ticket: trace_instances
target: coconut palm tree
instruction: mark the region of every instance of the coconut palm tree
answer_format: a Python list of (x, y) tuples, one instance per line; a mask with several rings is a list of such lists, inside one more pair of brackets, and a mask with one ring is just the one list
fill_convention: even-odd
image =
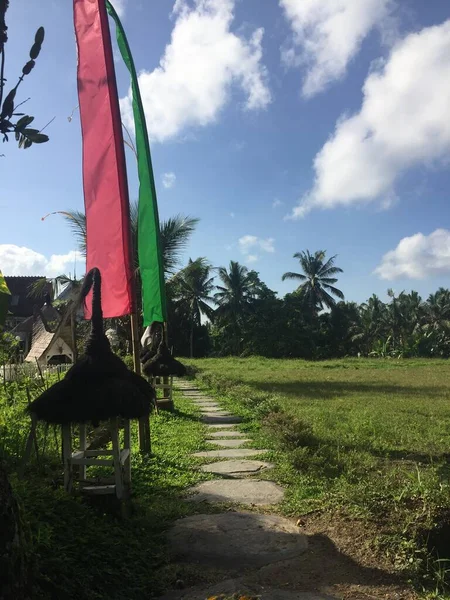
[[(177, 215), (160, 223), (160, 237), (164, 268), (166, 275), (172, 274), (175, 272), (180, 260), (182, 252), (186, 247), (199, 221), (199, 219), (188, 216)], [(86, 256), (86, 218), (84, 212), (73, 210), (75, 211), (66, 211), (63, 215), (73, 232), (77, 241), (80, 252)], [(133, 247), (134, 262), (137, 268), (138, 262), (137, 240), (138, 222), (138, 202), (133, 202), (130, 207), (131, 230)]]
[(333, 295), (342, 300), (344, 299), (344, 293), (333, 285), (337, 282), (336, 274), (344, 272), (341, 268), (335, 266), (336, 255), (331, 257), (325, 262), (326, 251), (319, 250), (312, 254), (308, 250), (300, 252), (294, 254), (294, 258), (298, 259), (304, 273), (291, 272), (287, 272), (282, 276), (282, 280), (296, 280), (302, 282), (298, 289), (302, 296), (306, 305), (310, 307), (313, 314), (316, 316), (318, 311), (327, 308), (331, 309), (335, 306), (336, 302)]
[(232, 346), (236, 354), (239, 354), (240, 342), (240, 335), (242, 320), (251, 308), (252, 300), (258, 295), (257, 284), (255, 278), (247, 268), (234, 261), (231, 261), (228, 270), (224, 267), (217, 268), (218, 275), (223, 285), (216, 286), (218, 291), (214, 297), (215, 301), (218, 306), (215, 314), (220, 319), (230, 328), (230, 334), (232, 337)]
[(450, 290), (440, 287), (437, 292), (429, 296), (425, 305), (423, 317), (424, 329), (426, 331), (448, 331), (450, 328)]
[(375, 342), (386, 338), (388, 334), (389, 326), (388, 310), (386, 306), (378, 296), (374, 294), (367, 301), (359, 306), (359, 318), (350, 328), (351, 339), (366, 356), (373, 349)]
[(215, 302), (211, 294), (214, 288), (214, 278), (210, 276), (211, 268), (206, 259), (201, 257), (193, 261), (190, 258), (187, 266), (183, 269), (172, 279), (171, 284), (174, 290), (174, 300), (175, 308), (181, 308), (188, 316), (190, 323), (190, 357), (193, 358), (194, 352), (194, 335), (195, 327), (201, 325), (201, 315), (205, 315), (212, 320), (214, 310), (210, 305)]

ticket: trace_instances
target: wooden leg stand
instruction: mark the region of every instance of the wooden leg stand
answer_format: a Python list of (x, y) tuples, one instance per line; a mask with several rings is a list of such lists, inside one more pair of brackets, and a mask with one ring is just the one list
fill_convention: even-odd
[(97, 495), (108, 494), (115, 494), (120, 502), (128, 498), (131, 481), (131, 450), (130, 445), (131, 441), (130, 422), (126, 419), (124, 427), (124, 448), (120, 449), (119, 426), (119, 418), (111, 418), (109, 423), (112, 445), (112, 450), (87, 450), (86, 426), (81, 424), (79, 430), (80, 446), (78, 450), (72, 451), (72, 444), (71, 425), (62, 426), (64, 473), (64, 487), (68, 493), (72, 490), (75, 470), (78, 470), (80, 483), (85, 484), (88, 476), (87, 468), (94, 465), (112, 467), (114, 475), (113, 484), (83, 485), (82, 491), (87, 494)]
[[(80, 424), (79, 429), (79, 433), (80, 451), (84, 453), (86, 451), (87, 443), (87, 429), (86, 424)], [(86, 465), (80, 465), (79, 478), (80, 482), (86, 482), (87, 473), (87, 469)]]
[[(170, 377), (164, 377), (161, 383), (161, 378), (158, 377), (151, 380), (151, 383), (154, 388), (156, 392), (157, 398), (156, 397), (158, 408), (162, 410), (174, 411), (173, 394), (173, 376)], [(161, 391), (161, 395), (157, 394)]]
[(31, 426), (29, 435), (27, 439), (26, 445), (23, 458), (20, 467), (18, 475), (21, 480), (24, 475), (25, 468), (30, 459), (33, 446), (34, 444), (37, 460), (38, 458), (38, 453), (36, 433), (37, 422), (36, 418), (33, 414), (31, 417)]
[(72, 467), (72, 444), (71, 425), (67, 424), (62, 426), (62, 443), (63, 453), (64, 475), (64, 487), (66, 491), (70, 493), (72, 489), (73, 478)]

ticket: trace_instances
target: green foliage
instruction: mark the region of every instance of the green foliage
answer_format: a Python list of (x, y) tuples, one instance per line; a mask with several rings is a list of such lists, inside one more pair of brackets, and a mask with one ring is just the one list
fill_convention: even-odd
[(16, 356), (19, 349), (19, 343), (11, 333), (4, 331), (2, 331), (0, 327), (0, 365), (7, 363), (14, 360)]
[[(38, 144), (47, 142), (49, 140), (48, 136), (40, 132), (40, 130), (28, 127), (33, 122), (34, 117), (17, 112), (18, 107), (23, 103), (17, 104), (16, 99), (17, 91), (25, 76), (29, 75), (35, 66), (35, 62), (39, 55), (41, 50), (45, 35), (44, 27), (40, 27), (36, 32), (34, 42), (29, 52), (29, 59), (22, 69), (22, 73), (14, 87), (4, 96), (4, 88), (6, 83), (5, 72), (5, 45), (8, 39), (7, 34), (7, 27), (5, 21), (5, 17), (9, 2), (4, 0), (0, 6), (0, 133), (3, 137), (3, 142), (9, 141), (9, 134), (14, 133), (17, 142), (20, 148), (28, 149), (33, 143)], [(17, 121), (13, 117), (20, 117)]]

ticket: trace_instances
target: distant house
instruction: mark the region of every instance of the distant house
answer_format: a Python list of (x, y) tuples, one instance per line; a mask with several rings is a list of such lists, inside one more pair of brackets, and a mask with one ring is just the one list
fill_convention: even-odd
[[(34, 314), (20, 321), (10, 332), (13, 335), (17, 338), (20, 338), (20, 352), (22, 356), (26, 357), (31, 348), (34, 325), (36, 318)], [(54, 331), (59, 324), (62, 318), (59, 312), (48, 300), (40, 309), (42, 316), (50, 330)], [(35, 311), (39, 309), (39, 305), (35, 305)]]
[[(73, 362), (74, 356), (71, 331), (67, 318), (61, 318), (58, 312), (53, 307), (45, 305), (42, 310), (36, 308), (33, 318), (32, 327), (31, 347), (25, 358), (26, 362), (38, 363), (40, 366), (62, 364)], [(58, 315), (58, 321), (51, 326), (44, 315), (53, 316)]]
[[(32, 316), (35, 304), (40, 308), (45, 304), (47, 294), (44, 293), (40, 299), (30, 298), (30, 292), (33, 284), (40, 280), (44, 279), (44, 276), (5, 276), (4, 278), (11, 294), (8, 309), (5, 326), (7, 330), (11, 330), (24, 320)], [(51, 282), (49, 282), (47, 292), (50, 296), (52, 288)]]

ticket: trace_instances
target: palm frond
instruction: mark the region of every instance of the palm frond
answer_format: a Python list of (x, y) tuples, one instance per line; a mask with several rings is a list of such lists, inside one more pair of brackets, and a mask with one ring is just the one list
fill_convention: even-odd
[(48, 279), (44, 277), (39, 279), (30, 285), (28, 292), (28, 297), (34, 299), (42, 299), (49, 291), (49, 287), (50, 287)]
[(173, 273), (179, 264), (182, 253), (188, 245), (190, 238), (198, 223), (199, 219), (187, 216), (177, 215), (161, 222), (160, 227), (160, 239), (164, 265), (164, 269), (166, 273)]
[(308, 278), (305, 275), (293, 272), (285, 272), (282, 277), (282, 281), (289, 280), (297, 280), (304, 281)]
[(324, 269), (320, 269), (319, 273), (319, 277), (321, 278), (325, 276), (326, 277), (332, 275), (338, 274), (339, 273), (343, 273), (342, 269), (338, 267), (331, 267), (325, 270)]
[(333, 294), (342, 300), (346, 299), (345, 298), (343, 292), (337, 288), (332, 286), (333, 285), (324, 284), (323, 287), (328, 290)]
[(80, 211), (76, 210), (66, 211), (63, 216), (73, 233), (77, 242), (80, 253), (85, 257), (86, 255), (86, 218), (84, 213)]

